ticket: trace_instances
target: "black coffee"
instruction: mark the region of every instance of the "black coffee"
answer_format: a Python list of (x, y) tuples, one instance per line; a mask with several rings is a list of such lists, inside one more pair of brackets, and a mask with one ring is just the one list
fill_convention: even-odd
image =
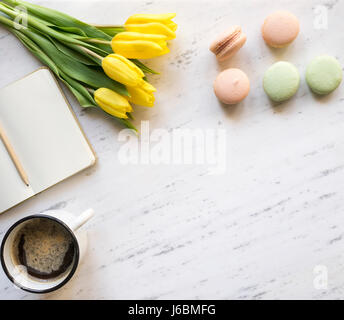
[(16, 264), (24, 265), (27, 269), (29, 275), (42, 279), (49, 279), (59, 277), (67, 271), (73, 262), (75, 251), (73, 239), (70, 233), (60, 224), (48, 218), (34, 218), (25, 224), (16, 235), (13, 244), (13, 257)]

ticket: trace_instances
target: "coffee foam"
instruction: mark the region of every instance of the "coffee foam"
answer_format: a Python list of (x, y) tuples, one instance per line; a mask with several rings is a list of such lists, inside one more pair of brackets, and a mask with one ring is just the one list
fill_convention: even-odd
[(19, 265), (19, 252), (20, 242), (24, 240), (23, 248), (25, 252), (26, 261), (25, 266), (44, 274), (49, 274), (58, 271), (64, 263), (64, 259), (69, 248), (73, 241), (69, 232), (62, 226), (56, 222), (45, 218), (36, 218), (28, 222), (16, 235), (13, 244), (14, 255)]

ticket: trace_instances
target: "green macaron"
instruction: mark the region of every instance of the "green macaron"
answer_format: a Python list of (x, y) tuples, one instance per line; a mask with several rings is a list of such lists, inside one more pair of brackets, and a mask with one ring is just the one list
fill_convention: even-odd
[(264, 75), (263, 84), (264, 89), (266, 93), (270, 99), (276, 102), (282, 102), (287, 100), (291, 98), (297, 91), (299, 87), (300, 83), (300, 76), (297, 68), (292, 64), (288, 62), (284, 61), (279, 61), (268, 68)]
[(313, 92), (317, 94), (324, 95), (328, 94), (335, 90), (338, 87), (342, 80), (342, 69), (340, 64), (334, 57), (326, 55), (322, 55), (317, 57), (310, 62), (307, 67), (306, 72), (306, 79), (307, 83)]

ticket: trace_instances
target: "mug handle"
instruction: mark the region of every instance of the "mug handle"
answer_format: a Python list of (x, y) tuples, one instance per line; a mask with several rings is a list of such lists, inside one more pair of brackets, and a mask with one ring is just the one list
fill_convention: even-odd
[(74, 232), (75, 231), (81, 227), (84, 224), (91, 218), (92, 218), (94, 214), (94, 210), (91, 208), (89, 209), (88, 209), (82, 213), (77, 217), (76, 218), (72, 223), (71, 228)]

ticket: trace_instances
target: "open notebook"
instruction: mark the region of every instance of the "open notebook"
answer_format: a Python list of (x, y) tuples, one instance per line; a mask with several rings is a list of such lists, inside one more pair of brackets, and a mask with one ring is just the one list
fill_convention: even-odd
[(0, 139), (0, 213), (88, 167), (95, 163), (96, 158), (74, 115), (54, 77), (48, 69), (42, 68), (0, 90), (0, 123), (16, 153), (28, 177), (30, 187), (26, 186), (21, 179), (2, 141)]

